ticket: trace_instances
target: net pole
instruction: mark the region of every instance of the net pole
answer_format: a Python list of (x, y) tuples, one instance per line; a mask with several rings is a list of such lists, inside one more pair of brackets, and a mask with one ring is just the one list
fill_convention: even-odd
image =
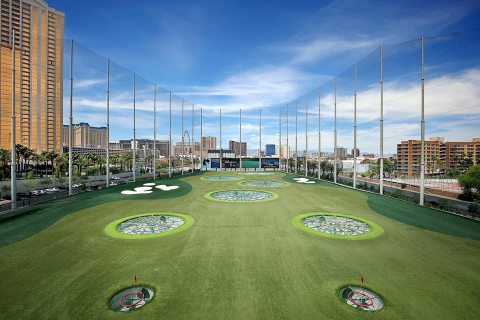
[(320, 88), (319, 86), (318, 93), (318, 179), (322, 178), (321, 177), (321, 107)]
[(334, 80), (334, 183), (337, 183), (337, 115), (336, 86), (336, 77)]
[(136, 180), (136, 120), (136, 75), (134, 72), (133, 77), (133, 141), (132, 145), (133, 155), (132, 162), (133, 182), (137, 181)]
[(156, 177), (156, 105), (157, 89), (157, 85), (158, 84), (154, 83), (154, 128), (153, 132), (154, 136), (153, 147), (153, 162), (152, 160), (153, 166), (153, 178), (155, 181)]
[(15, 98), (16, 92), (16, 82), (15, 78), (16, 74), (15, 65), (16, 56), (15, 51), (15, 30), (12, 30), (12, 88), (11, 111), (11, 126), (12, 130), (11, 137), (11, 209), (17, 209), (17, 196), (16, 163), (16, 106), (16, 102)]
[(306, 142), (305, 149), (305, 162), (304, 166), (305, 170), (305, 177), (308, 177), (308, 94), (306, 95), (305, 114), (305, 144)]
[(171, 160), (172, 140), (172, 94), (170, 90), (169, 95), (169, 137), (168, 156), (168, 163), (169, 169), (168, 173), (170, 179), (172, 175), (172, 164)]
[(69, 152), (68, 182), (69, 188), (69, 195), (73, 195), (73, 156), (72, 152), (73, 136), (73, 62), (74, 54), (73, 56), (74, 42), (72, 38), (70, 45), (70, 82), (69, 117), (69, 131), (68, 129), (69, 142), (68, 146)]
[(239, 133), (240, 151), (239, 159), (240, 165), (240, 169), (242, 169), (242, 110), (240, 107), (239, 114)]
[(185, 149), (184, 134), (184, 99), (182, 99), (181, 119), (181, 123), (182, 141), (182, 148), (181, 169), (181, 175), (184, 175), (184, 153)]
[(424, 37), (421, 37), (421, 156), (420, 179), (420, 197), (419, 204), (423, 206), (424, 204), (425, 180), (425, 120), (424, 89), (424, 80), (425, 82), (424, 75)]
[(357, 185), (357, 64), (354, 64), (354, 141), (353, 156), (354, 160), (353, 167), (353, 188), (356, 189)]
[(261, 109), (260, 107), (259, 114), (259, 148), (259, 170), (261, 170), (261, 153), (262, 135), (262, 114)]
[(106, 106), (107, 111), (106, 109), (107, 125), (106, 123), (107, 130), (106, 135), (107, 133), (106, 157), (106, 187), (109, 188), (110, 186), (110, 157), (109, 153), (110, 133), (110, 61), (108, 58), (107, 63), (107, 88), (106, 93), (107, 97)]
[(384, 167), (384, 163), (383, 138), (383, 129), (384, 121), (383, 117), (384, 109), (383, 111), (384, 105), (383, 106), (384, 100), (384, 93), (383, 70), (383, 45), (381, 45), (380, 48), (380, 73), (381, 95), (381, 103), (380, 126), (380, 174), (380, 179), (379, 184), (380, 182), (379, 192), (383, 195), (384, 188), (383, 183)]

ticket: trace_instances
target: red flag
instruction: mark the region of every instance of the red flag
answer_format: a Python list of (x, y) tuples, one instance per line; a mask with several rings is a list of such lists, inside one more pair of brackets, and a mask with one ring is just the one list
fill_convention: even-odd
[(364, 284), (364, 277), (362, 275), (361, 279), (360, 279), (362, 284)]

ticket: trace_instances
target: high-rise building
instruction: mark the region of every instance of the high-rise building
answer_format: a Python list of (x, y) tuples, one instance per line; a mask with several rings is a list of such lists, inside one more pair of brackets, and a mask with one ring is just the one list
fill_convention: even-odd
[[(107, 127), (95, 127), (91, 126), (87, 123), (82, 122), (77, 124), (73, 124), (72, 130), (73, 138), (72, 145), (73, 147), (92, 148), (106, 148), (107, 144)], [(63, 146), (68, 146), (69, 129), (69, 125), (64, 125), (63, 128)]]
[(174, 155), (178, 156), (183, 154), (184, 155), (188, 156), (192, 153), (195, 155), (199, 155), (200, 148), (200, 144), (197, 142), (194, 143), (192, 149), (192, 145), (187, 141), (186, 140), (184, 144), (180, 141), (175, 144), (173, 148), (173, 155)]
[(212, 136), (203, 136), (202, 139), (202, 143), (203, 149), (207, 150), (208, 149), (216, 149), (216, 137)]
[(240, 156), (243, 157), (247, 156), (247, 143), (245, 142), (241, 142), (241, 143), (236, 141), (230, 140), (229, 143), (229, 149), (235, 151), (236, 155), (240, 157)]
[[(0, 23), (1, 27), (0, 40), (0, 75), (1, 79), (0, 94), (0, 148), (11, 148), (11, 139), (12, 127), (11, 123), (12, 105), (12, 69), (13, 55), (12, 44), (15, 44), (15, 79), (16, 143), (26, 146), (37, 152), (52, 150), (58, 152), (62, 151), (63, 91), (63, 42), (64, 14), (50, 7), (42, 0), (0, 0)], [(11, 36), (15, 30), (15, 39)]]
[(337, 147), (337, 157), (342, 159), (343, 158), (347, 158), (347, 154), (348, 152), (347, 148), (341, 147)]
[(352, 157), (359, 157), (360, 155), (360, 150), (357, 148), (352, 148), (352, 149), (351, 153)]
[[(480, 138), (475, 138), (469, 142), (444, 142), (443, 137), (434, 137), (425, 142), (425, 172), (428, 174), (435, 173), (441, 169), (453, 168), (457, 168), (461, 157), (470, 157), (474, 165), (480, 163)], [(420, 174), (421, 150), (421, 140), (408, 140), (397, 144), (397, 169), (399, 173), (407, 174), (409, 176)]]
[(273, 144), (266, 144), (265, 147), (265, 155), (267, 156), (271, 156), (276, 154), (275, 145)]

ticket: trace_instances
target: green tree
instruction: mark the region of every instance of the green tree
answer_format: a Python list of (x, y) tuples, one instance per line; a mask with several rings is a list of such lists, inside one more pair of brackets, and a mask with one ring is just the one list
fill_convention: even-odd
[(2, 177), (4, 181), (7, 176), (8, 174), (8, 166), (10, 162), (11, 158), (11, 154), (9, 150), (5, 149), (1, 148), (3, 149), (0, 149), (0, 166), (2, 170)]
[(464, 173), (460, 175), (458, 179), (459, 184), (463, 187), (463, 194), (468, 198), (472, 198), (480, 199), (480, 165), (472, 166)]

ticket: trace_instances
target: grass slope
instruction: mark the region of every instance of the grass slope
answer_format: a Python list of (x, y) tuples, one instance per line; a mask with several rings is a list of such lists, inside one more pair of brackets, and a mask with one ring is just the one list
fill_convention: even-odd
[[(326, 184), (305, 185), (293, 183), (285, 188), (276, 188), (279, 198), (272, 201), (256, 203), (221, 203), (206, 199), (203, 195), (214, 190), (239, 188), (236, 182), (209, 182), (193, 176), (181, 179), (193, 187), (192, 191), (176, 198), (155, 198), (160, 195), (157, 191), (143, 198), (119, 200), (115, 192), (98, 195), (96, 206), (80, 207), (34, 235), (0, 249), (0, 272), (1, 278), (0, 309), (5, 319), (275, 319), (471, 319), (480, 317), (477, 298), (480, 264), (480, 242), (424, 229), (392, 219), (379, 209), (368, 194)], [(298, 214), (318, 211), (353, 215), (373, 222), (384, 228), (384, 234), (377, 238), (359, 241), (344, 241), (316, 236), (297, 229), (290, 221)], [(116, 239), (105, 235), (104, 229), (111, 221), (132, 215), (159, 211), (187, 213), (196, 221), (188, 230), (166, 237), (137, 240)], [(128, 315), (108, 310), (107, 299), (118, 289), (132, 284), (135, 275), (140, 282), (157, 288), (154, 302)], [(338, 288), (347, 283), (358, 283), (361, 276), (365, 277), (367, 285), (383, 296), (388, 306), (378, 313), (365, 313), (341, 304), (337, 295)], [(390, 211), (413, 217), (428, 214), (433, 225), (446, 218), (459, 232), (465, 228), (467, 238), (472, 230), (480, 231), (480, 224), (470, 225), (465, 219), (452, 218), (393, 199), (384, 199)], [(11, 219), (9, 228), (20, 232), (24, 224)], [(282, 174), (268, 175), (268, 180), (283, 180)], [(75, 210), (68, 207), (78, 204), (61, 203), (64, 210)], [(59, 201), (50, 204), (50, 210), (57, 210)], [(261, 176), (253, 176), (248, 179), (266, 180)]]

